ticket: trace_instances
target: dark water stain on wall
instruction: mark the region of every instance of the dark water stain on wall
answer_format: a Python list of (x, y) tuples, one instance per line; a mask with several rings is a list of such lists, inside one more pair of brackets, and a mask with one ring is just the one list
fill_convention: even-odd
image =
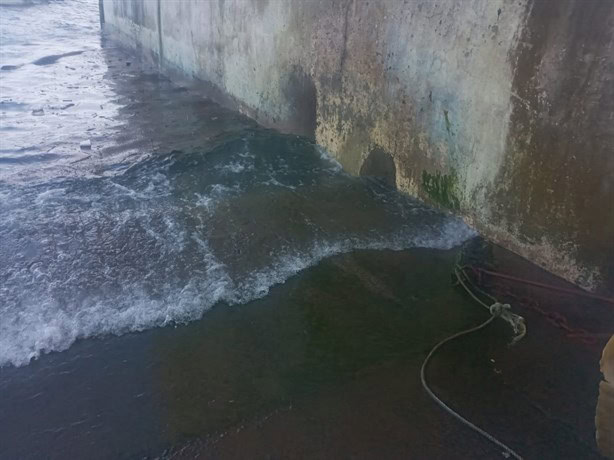
[[(614, 74), (611, 51), (614, 40), (614, 3), (605, 1), (583, 1), (562, 0), (556, 2), (534, 1), (529, 6), (527, 22), (512, 62), (516, 62), (512, 93), (514, 105), (507, 142), (505, 163), (501, 171), (494, 199), (501, 204), (498, 210), (498, 221), (517, 223), (519, 232), (529, 243), (538, 242), (545, 237), (563, 247), (568, 247), (567, 254), (580, 262), (600, 268), (603, 279), (601, 284), (614, 291), (614, 210), (612, 204), (614, 193), (614, 132), (611, 127), (614, 110)], [(585, 273), (577, 281), (581, 284), (589, 284)]]
[(130, 18), (135, 24), (154, 30), (156, 30), (156, 25), (149, 16), (145, 13), (144, 2), (134, 1), (114, 1), (113, 4), (114, 15), (118, 17)]
[(99, 0), (99, 7), (100, 23), (101, 27), (104, 26), (105, 20), (105, 16), (104, 9), (103, 0)]
[(253, 3), (254, 6), (258, 15), (261, 16), (263, 15), (267, 8), (270, 0), (254, 0)]

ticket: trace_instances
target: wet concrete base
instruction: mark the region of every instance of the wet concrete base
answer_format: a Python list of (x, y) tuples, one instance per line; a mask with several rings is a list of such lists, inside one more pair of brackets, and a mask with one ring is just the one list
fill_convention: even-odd
[[(0, 453), (3, 458), (357, 458), (498, 458), (501, 451), (456, 421), (430, 400), (420, 385), (419, 369), (427, 353), (440, 339), (484, 321), (489, 315), (452, 284), (450, 274), (459, 252), (417, 249), (405, 251), (361, 251), (329, 258), (272, 289), (268, 297), (239, 307), (217, 306), (197, 322), (121, 336), (80, 341), (65, 352), (46, 355), (24, 368), (2, 368), (0, 408)], [(528, 458), (599, 458), (594, 441), (594, 413), (599, 381), (599, 345), (588, 347), (570, 340), (538, 316), (514, 307), (515, 311), (527, 317), (529, 333), (523, 341), (509, 349), (511, 330), (500, 320), (480, 332), (447, 345), (434, 358), (428, 372), (428, 381), (445, 402)], [(495, 248), (495, 257), (502, 269), (523, 269), (524, 276), (542, 276), (524, 261)], [(612, 330), (611, 310), (592, 304), (591, 316), (603, 331)], [(573, 320), (573, 307), (569, 301), (555, 305)]]

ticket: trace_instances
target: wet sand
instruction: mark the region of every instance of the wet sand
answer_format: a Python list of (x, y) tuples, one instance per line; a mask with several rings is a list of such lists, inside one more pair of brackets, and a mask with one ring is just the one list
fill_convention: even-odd
[[(402, 251), (363, 251), (332, 257), (273, 288), (268, 297), (239, 307), (217, 306), (204, 319), (185, 326), (155, 329), (136, 334), (80, 341), (65, 352), (47, 355), (25, 367), (2, 369), (0, 414), (2, 457), (11, 458), (217, 458), (498, 458), (499, 450), (451, 418), (430, 400), (420, 385), (419, 368), (429, 349), (441, 338), (485, 320), (487, 314), (449, 281), (457, 251), (414, 250)], [(527, 312), (529, 335), (515, 347), (507, 348), (512, 331), (501, 321), (474, 335), (460, 340), (440, 351), (429, 370), (428, 380), (439, 395), (466, 416), (508, 443), (526, 458), (599, 458), (593, 442), (593, 418), (599, 378), (597, 347), (586, 347), (564, 338), (560, 331)]]

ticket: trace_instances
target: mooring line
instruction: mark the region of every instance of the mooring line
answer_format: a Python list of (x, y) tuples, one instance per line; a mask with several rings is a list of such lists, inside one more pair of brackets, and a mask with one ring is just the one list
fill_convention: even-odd
[[(442, 340), (434, 346), (425, 359), (422, 365), (420, 373), (421, 381), (423, 387), (430, 397), (443, 409), (458, 420), (490, 441), (504, 450), (504, 455), (513, 457), (518, 460), (522, 460), (522, 457), (507, 445), (500, 441), (492, 435), (465, 418), (441, 400), (430, 388), (426, 380), (426, 370), (429, 363), (434, 354), (445, 344), (461, 337), (483, 329), (493, 322), (495, 318), (502, 316), (504, 312), (509, 314), (509, 305), (504, 305), (497, 302), (493, 303), (490, 307), (478, 298), (466, 285), (456, 269), (455, 271), (458, 281), (471, 296), (475, 300), (483, 306), (489, 309), (491, 316), (485, 321), (479, 325), (454, 334)], [(515, 328), (518, 335), (513, 343), (520, 339), (526, 333), (526, 329), (520, 332)]]

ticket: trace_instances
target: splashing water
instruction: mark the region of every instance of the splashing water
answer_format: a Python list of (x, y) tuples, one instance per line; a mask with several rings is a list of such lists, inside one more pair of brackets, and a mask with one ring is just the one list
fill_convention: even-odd
[[(358, 249), (452, 248), (474, 235), (460, 220), (429, 208), (374, 181), (346, 176), (334, 160), (308, 140), (263, 129), (249, 120), (195, 95), (190, 89), (177, 86), (115, 48), (103, 47), (93, 38), (97, 20), (91, 2), (71, 1), (2, 10), (2, 64), (12, 66), (2, 71), (2, 147), (0, 155), (0, 365), (24, 365), (44, 352), (65, 350), (78, 339), (108, 334), (117, 334), (197, 320), (216, 303), (242, 304), (266, 295), (271, 287), (328, 256)], [(27, 26), (44, 16), (46, 22), (34, 40)], [(91, 152), (78, 147), (86, 139), (92, 142)]]

